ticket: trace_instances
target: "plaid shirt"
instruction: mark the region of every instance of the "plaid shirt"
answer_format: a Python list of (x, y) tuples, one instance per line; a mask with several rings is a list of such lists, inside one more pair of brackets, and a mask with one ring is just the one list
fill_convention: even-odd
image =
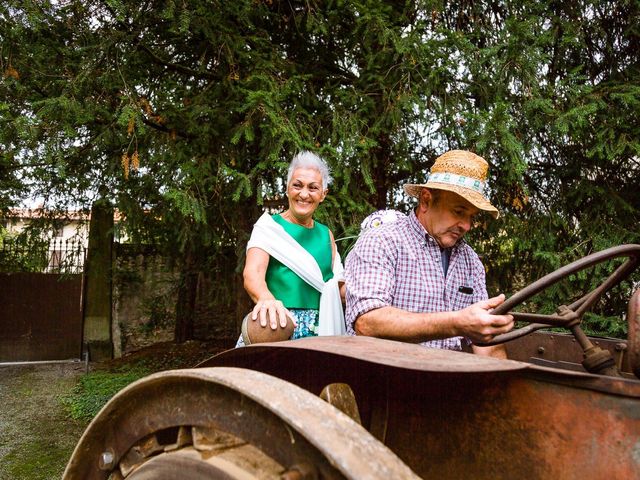
[[(431, 237), (417, 219), (414, 211), (406, 217), (368, 231), (361, 236), (347, 258), (345, 266), (346, 294), (346, 321), (348, 334), (355, 335), (353, 324), (360, 315), (377, 308), (391, 306), (411, 312), (435, 312), (456, 311), (487, 298), (484, 267), (476, 253), (463, 241), (459, 241), (452, 249), (447, 274), (445, 278), (441, 261), (441, 250), (435, 239)], [(464, 336), (423, 342), (427, 347), (462, 350), (462, 342), (470, 343)]]

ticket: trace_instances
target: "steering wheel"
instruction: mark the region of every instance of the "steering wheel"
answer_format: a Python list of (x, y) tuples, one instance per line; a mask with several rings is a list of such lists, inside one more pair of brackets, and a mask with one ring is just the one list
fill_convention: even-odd
[[(543, 277), (519, 291), (493, 310), (492, 314), (511, 314), (516, 321), (530, 322), (529, 325), (495, 337), (489, 342), (476, 344), (480, 346), (489, 346), (499, 344), (516, 339), (540, 329), (552, 327), (564, 327), (570, 329), (585, 352), (593, 346), (579, 326), (585, 313), (600, 299), (603, 294), (627, 278), (636, 268), (640, 262), (640, 245), (634, 244), (629, 244), (610, 248), (587, 256), (569, 264)], [(596, 288), (571, 304), (558, 306), (555, 313), (550, 315), (511, 311), (512, 309), (526, 301), (533, 296), (572, 274), (617, 257), (627, 257), (626, 261), (622, 264), (605, 280)], [(640, 351), (640, 329), (630, 329), (628, 340), (630, 351)]]

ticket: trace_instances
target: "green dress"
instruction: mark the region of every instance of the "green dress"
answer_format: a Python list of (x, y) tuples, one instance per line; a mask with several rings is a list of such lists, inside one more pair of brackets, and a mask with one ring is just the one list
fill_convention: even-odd
[[(269, 289), (276, 299), (280, 300), (296, 319), (296, 326), (292, 339), (317, 335), (319, 312), (320, 293), (283, 264), (274, 258), (270, 257), (265, 279)], [(272, 215), (273, 220), (282, 226), (287, 233), (293, 238), (308, 252), (312, 255), (318, 264), (325, 282), (333, 278), (332, 263), (332, 247), (330, 233), (328, 227), (319, 222), (315, 221), (313, 227), (309, 228), (286, 221), (280, 214)]]
[[(276, 299), (280, 300), (291, 313), (295, 320), (296, 326), (291, 338), (294, 339), (317, 335), (319, 316), (319, 309), (320, 293), (283, 264), (274, 258), (270, 256), (265, 279), (267, 286)], [(287, 233), (293, 238), (308, 252), (312, 255), (318, 264), (325, 282), (333, 278), (332, 263), (332, 248), (330, 231), (327, 226), (315, 221), (313, 227), (308, 228), (286, 221), (280, 214), (272, 215), (273, 220), (282, 226)], [(245, 346), (241, 335), (235, 347)]]

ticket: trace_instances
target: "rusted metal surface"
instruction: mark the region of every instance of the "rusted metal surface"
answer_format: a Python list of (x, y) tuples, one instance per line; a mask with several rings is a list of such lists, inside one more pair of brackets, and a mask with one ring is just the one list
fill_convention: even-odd
[(82, 337), (82, 312), (81, 297), (82, 275), (64, 275), (37, 273), (17, 273), (7, 274), (1, 273), (0, 280), (0, 361), (21, 361), (56, 360), (80, 358)]
[[(507, 333), (496, 336), (493, 340), (481, 345), (494, 345), (510, 341), (551, 325), (571, 327), (579, 324), (583, 316), (600, 298), (607, 291), (629, 276), (637, 267), (640, 262), (640, 245), (629, 244), (610, 248), (590, 255), (567, 265), (543, 277), (519, 291), (493, 310), (493, 314), (513, 313), (515, 320), (532, 322), (530, 325)], [(603, 262), (620, 257), (626, 257), (625, 261), (606, 279), (596, 288), (568, 306), (562, 305), (558, 307), (558, 311), (553, 315), (547, 315), (522, 312), (510, 312), (516, 307), (535, 295), (570, 275)], [(587, 345), (585, 350), (591, 347)]]
[(640, 290), (639, 288), (632, 296), (629, 302), (627, 319), (628, 321), (628, 347), (630, 363), (630, 368), (639, 379), (640, 377)]
[(284, 467), (267, 456), (263, 452), (238, 438), (212, 428), (193, 427), (194, 433), (194, 438), (198, 437), (202, 442), (197, 445), (188, 445), (178, 450), (170, 450), (148, 458), (129, 473), (118, 476), (130, 480), (160, 480), (191, 479), (267, 480), (279, 480)]
[(282, 471), (282, 467), (266, 458), (260, 451), (244, 443), (244, 445), (232, 448), (219, 455), (211, 455), (207, 452), (203, 452), (190, 447), (174, 452), (161, 454), (150, 459), (125, 478), (129, 480), (174, 480), (178, 479), (199, 480), (208, 480), (212, 479), (221, 480), (276, 480), (280, 478), (278, 471)]
[[(583, 352), (576, 340), (571, 334), (567, 334), (551, 332), (535, 332), (530, 335), (516, 339), (505, 344), (508, 358), (514, 360), (533, 363), (539, 365), (585, 372), (581, 364), (583, 357)], [(619, 371), (628, 374), (632, 373), (630, 365), (627, 344), (624, 340), (612, 338), (602, 338), (590, 337), (593, 344), (609, 351), (615, 360)]]
[[(231, 480), (238, 478), (237, 476), (216, 465), (202, 459), (198, 453), (192, 449), (187, 449), (169, 454), (161, 455), (152, 459), (141, 467), (129, 477), (124, 477), (133, 480), (173, 480), (181, 478), (197, 480), (206, 480), (210, 479)], [(246, 475), (244, 478), (251, 479), (256, 477)]]
[(357, 423), (362, 424), (354, 392), (353, 391), (350, 386), (344, 383), (333, 383), (325, 386), (320, 394), (320, 398), (344, 413)]
[[(143, 459), (147, 452), (143, 445), (158, 443), (152, 437), (182, 426), (190, 426), (197, 431), (193, 439), (213, 428), (237, 437), (258, 449), (285, 468), (305, 464), (312, 465), (322, 478), (343, 478), (364, 479), (391, 478), (406, 479), (417, 478), (399, 458), (348, 417), (319, 398), (283, 380), (254, 371), (231, 368), (175, 370), (153, 375), (131, 385), (115, 396), (95, 418), (79, 442), (64, 474), (64, 480), (107, 479), (110, 472), (98, 468), (104, 451), (111, 452), (115, 466), (133, 450)], [(128, 474), (133, 475), (138, 470), (134, 469)]]
[[(219, 366), (228, 357), (232, 359), (232, 363), (246, 354), (254, 358), (256, 351), (264, 352), (267, 362), (271, 352), (277, 351), (273, 347), (297, 351), (314, 351), (357, 359), (364, 359), (370, 363), (377, 363), (391, 367), (421, 371), (442, 372), (456, 372), (468, 374), (487, 372), (501, 372), (529, 368), (525, 363), (468, 355), (452, 355), (447, 350), (425, 348), (419, 345), (362, 336), (334, 336), (332, 337), (309, 337), (292, 341), (268, 343), (250, 346), (252, 350), (238, 349), (230, 350), (201, 363), (198, 367)], [(264, 345), (268, 348), (260, 349)]]
[(507, 361), (502, 368), (496, 366), (496, 361), (463, 353), (425, 349), (421, 356), (411, 345), (356, 336), (349, 341), (333, 338), (321, 338), (252, 346), (226, 352), (208, 361), (208, 365), (231, 365), (258, 370), (284, 379), (318, 395), (326, 384), (340, 382), (349, 384), (355, 393), (363, 426), (382, 441), (422, 478), (480, 479), (511, 478), (545, 479), (550, 478), (640, 478), (640, 382), (632, 379), (613, 378)]

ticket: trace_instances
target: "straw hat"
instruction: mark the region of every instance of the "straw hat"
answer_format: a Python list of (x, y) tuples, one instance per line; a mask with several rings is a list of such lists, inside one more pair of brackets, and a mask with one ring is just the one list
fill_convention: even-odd
[(479, 209), (489, 212), (494, 218), (498, 218), (499, 212), (485, 197), (484, 192), (488, 169), (488, 163), (481, 157), (469, 151), (457, 150), (451, 150), (437, 158), (430, 171), (427, 183), (423, 184), (404, 184), (404, 190), (408, 195), (418, 198), (422, 188), (427, 187), (433, 189), (446, 190), (458, 194)]

